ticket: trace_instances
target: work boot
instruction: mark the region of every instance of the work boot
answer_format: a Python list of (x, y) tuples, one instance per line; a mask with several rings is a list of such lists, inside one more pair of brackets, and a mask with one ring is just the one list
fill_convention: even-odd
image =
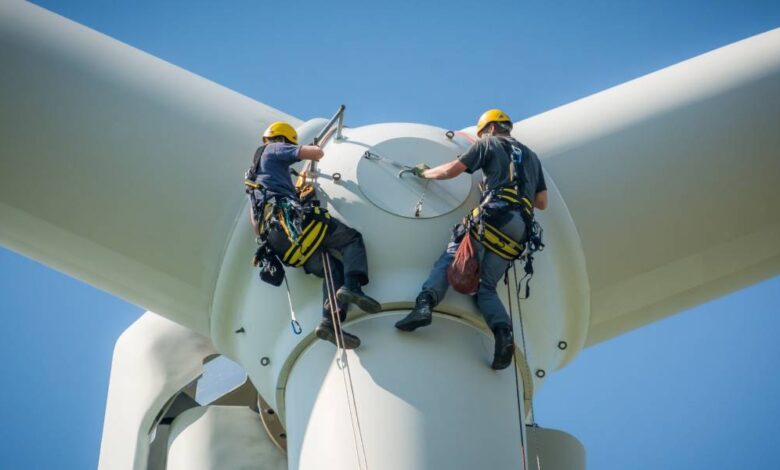
[(429, 292), (421, 292), (416, 299), (414, 308), (406, 317), (395, 323), (395, 327), (401, 330), (410, 332), (420, 327), (423, 327), (431, 324), (432, 318), (432, 310), (434, 306), (434, 300), (432, 296)]
[[(323, 319), (315, 329), (315, 335), (322, 340), (328, 341), (338, 346), (336, 329), (331, 321)], [(344, 342), (343, 347), (346, 349), (355, 349), (362, 343), (358, 337), (347, 332), (342, 329), (343, 341)]]
[(493, 361), (491, 365), (491, 369), (499, 370), (504, 369), (511, 364), (515, 346), (512, 331), (509, 325), (502, 324), (497, 326), (493, 331), (495, 340), (495, 349)]
[(381, 311), (382, 307), (379, 302), (365, 294), (359, 285), (348, 286), (345, 284), (344, 286), (340, 287), (336, 293), (336, 298), (339, 303), (348, 303), (355, 304), (364, 311), (368, 313), (377, 313)]

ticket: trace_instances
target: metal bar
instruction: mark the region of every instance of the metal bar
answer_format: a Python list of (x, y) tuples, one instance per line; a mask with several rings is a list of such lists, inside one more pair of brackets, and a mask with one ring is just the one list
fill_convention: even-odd
[(323, 128), (314, 140), (314, 145), (319, 145), (323, 138), (333, 126), (337, 122), (335, 121), (343, 122), (343, 116), (345, 109), (345, 105), (342, 104), (334, 115)]
[(343, 111), (339, 117), (338, 124), (338, 125), (335, 138), (338, 141), (343, 139), (342, 133), (344, 121), (344, 115)]

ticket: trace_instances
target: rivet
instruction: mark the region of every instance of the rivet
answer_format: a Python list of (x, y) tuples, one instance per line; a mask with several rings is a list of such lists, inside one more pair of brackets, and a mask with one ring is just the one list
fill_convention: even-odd
[(558, 347), (560, 350), (564, 350), (567, 349), (568, 345), (566, 341), (561, 340), (561, 341), (558, 342)]
[(269, 358), (265, 356), (260, 359), (260, 364), (263, 366), (267, 366), (270, 364), (270, 360)]
[(448, 130), (445, 135), (449, 139), (453, 139), (455, 134), (454, 131), (450, 130)]
[(535, 373), (536, 377), (540, 378), (544, 378), (546, 374), (545, 370), (541, 369), (537, 369)]

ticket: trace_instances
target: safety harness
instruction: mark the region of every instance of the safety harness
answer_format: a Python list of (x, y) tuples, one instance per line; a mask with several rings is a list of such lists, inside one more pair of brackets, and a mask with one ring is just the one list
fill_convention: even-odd
[(259, 232), (257, 241), (260, 248), (255, 258), (275, 256), (285, 265), (293, 267), (302, 267), (321, 245), (327, 234), (331, 217), (327, 210), (319, 206), (319, 202), (313, 196), (310, 184), (296, 184), (296, 191), (299, 196), (299, 200), (283, 196), (269, 194), (267, 189), (255, 181), (263, 151), (267, 146), (263, 145), (257, 150), (253, 164), (246, 174), (245, 184)]
[[(521, 144), (517, 145), (511, 142), (506, 142), (505, 148), (511, 157), (509, 170), (510, 174), (510, 184), (484, 192), (480, 204), (466, 217), (466, 226), (471, 235), (489, 251), (510, 262), (525, 258), (524, 275), (520, 282), (526, 279), (526, 299), (530, 294), (530, 281), (533, 276), (533, 254), (544, 249), (542, 238), (543, 230), (535, 219), (532, 202), (527, 198), (522, 196), (522, 189), (526, 183), (523, 179), (522, 165), (525, 152), (530, 151)], [(515, 240), (500, 229), (501, 219), (513, 210), (519, 212), (525, 224), (525, 233), (522, 241)]]

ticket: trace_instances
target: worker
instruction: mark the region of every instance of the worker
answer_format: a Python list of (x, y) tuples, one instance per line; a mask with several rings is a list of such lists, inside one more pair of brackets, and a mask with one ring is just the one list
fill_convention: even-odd
[[(366, 251), (361, 234), (356, 230), (333, 218), (314, 201), (302, 201), (291, 178), (289, 166), (302, 160), (320, 161), (325, 152), (317, 145), (298, 145), (297, 131), (289, 124), (284, 122), (273, 122), (263, 133), (263, 145), (256, 151), (252, 167), (247, 173), (247, 181), (256, 183), (257, 202), (250, 205), (250, 216), (257, 238), (265, 243), (258, 252), (265, 246), (287, 265), (303, 267), (305, 272), (323, 278), (323, 298), (322, 319), (315, 331), (316, 337), (337, 344), (338, 330), (332, 319), (327, 284), (325, 263), (322, 254), (326, 254), (337, 302), (337, 311), (340, 321), (345, 321), (348, 304), (355, 304), (367, 313), (378, 313), (381, 309), (381, 304), (363, 292), (361, 287), (369, 283)], [(359, 337), (342, 330), (345, 349), (354, 349), (360, 345)]]
[[(513, 125), (507, 114), (497, 109), (490, 109), (480, 116), (476, 130), (478, 139), (466, 152), (454, 160), (433, 168), (421, 163), (413, 168), (415, 176), (427, 179), (443, 180), (454, 178), (464, 172), (471, 173), (481, 169), (483, 173), (483, 192), (479, 212), (481, 220), (474, 220), (473, 214), (453, 229), (453, 235), (445, 251), (436, 261), (415, 302), (414, 309), (404, 318), (395, 324), (398, 329), (409, 332), (432, 322), (432, 309), (441, 302), (449, 286), (447, 272), (461, 241), (467, 232), (478, 234), (482, 229), (475, 229), (477, 223), (486, 222), (516, 242), (523, 243), (528, 239), (533, 220), (533, 208), (544, 210), (548, 204), (546, 186), (540, 162), (535, 153), (509, 135)], [(496, 286), (518, 253), (511, 257), (499, 251), (502, 247), (491, 246), (487, 239), (476, 237), (480, 243), (475, 243), (479, 264), (479, 286), (475, 297), (478, 308), (495, 337), (495, 350), (491, 367), (497, 370), (509, 367), (514, 351), (514, 341), (510, 318), (496, 292)]]

